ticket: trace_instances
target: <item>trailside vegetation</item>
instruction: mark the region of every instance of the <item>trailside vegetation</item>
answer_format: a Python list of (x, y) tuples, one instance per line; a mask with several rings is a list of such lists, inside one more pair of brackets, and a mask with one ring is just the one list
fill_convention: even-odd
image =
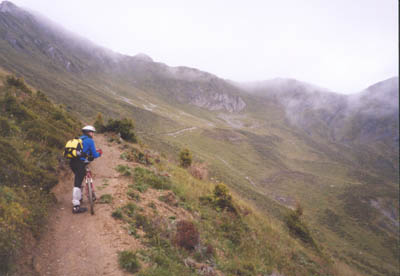
[(53, 186), (57, 184), (58, 172), (64, 164), (60, 158), (65, 141), (75, 134), (80, 125), (79, 121), (68, 113), (63, 107), (53, 104), (41, 91), (32, 91), (25, 83), (23, 79), (12, 76), (8, 76), (0, 89), (0, 275), (10, 273), (13, 269), (12, 264), (19, 250), (23, 246), (25, 237), (38, 237), (45, 222), (48, 208), (54, 200), (50, 190)]
[[(117, 166), (116, 170), (129, 182), (124, 189), (125, 195), (122, 199), (112, 205), (113, 211), (111, 215), (124, 230), (143, 245), (140, 249), (128, 248), (136, 267), (136, 260), (140, 265), (139, 271), (135, 270), (140, 276), (161, 275), (299, 275), (335, 275), (335, 270), (330, 257), (320, 250), (316, 250), (304, 243), (299, 241), (275, 221), (263, 215), (246, 203), (240, 200), (224, 183), (201, 180), (191, 175), (190, 171), (160, 156), (143, 145), (135, 145), (124, 143), (121, 148), (125, 151), (121, 157), (127, 164)], [(138, 151), (147, 152), (159, 161), (147, 164), (138, 162), (133, 158), (126, 158), (134, 149)]]
[(181, 167), (186, 168), (190, 167), (192, 163), (192, 155), (189, 149), (185, 148), (184, 150), (183, 148), (179, 155), (179, 158)]

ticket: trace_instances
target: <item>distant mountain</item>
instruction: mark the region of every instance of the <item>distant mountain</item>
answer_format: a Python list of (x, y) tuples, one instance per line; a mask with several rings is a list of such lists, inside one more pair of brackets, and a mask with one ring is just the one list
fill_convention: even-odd
[[(145, 89), (152, 85), (152, 90), (167, 99), (194, 105), (211, 110), (225, 110), (231, 112), (240, 111), (247, 105), (238, 94), (237, 89), (214, 75), (190, 68), (184, 67), (170, 67), (164, 64), (154, 62), (148, 55), (140, 54), (133, 57), (119, 54), (95, 45), (89, 41), (67, 31), (39, 15), (33, 15), (19, 8), (10, 2), (4, 1), (0, 7), (0, 37), (2, 41), (2, 55), (9, 55), (10, 51), (20, 56), (25, 56), (35, 62), (43, 63), (47, 65), (43, 70), (50, 70), (59, 73), (89, 77), (94, 73), (103, 74), (120, 75), (119, 81), (128, 86), (133, 86), (139, 89)], [(4, 57), (2, 63), (4, 67), (22, 71), (17, 64), (9, 64)], [(38, 69), (32, 68), (32, 74)]]
[(316, 86), (296, 80), (279, 78), (265, 81), (241, 84), (236, 84), (250, 93), (277, 101), (285, 107), (286, 113), (291, 122), (298, 125), (310, 134), (317, 132), (326, 135), (336, 141), (349, 142), (349, 141), (365, 143), (380, 141), (393, 144), (399, 142), (398, 122), (399, 104), (399, 77), (394, 77), (373, 85), (363, 91), (353, 95), (346, 95), (338, 94)]

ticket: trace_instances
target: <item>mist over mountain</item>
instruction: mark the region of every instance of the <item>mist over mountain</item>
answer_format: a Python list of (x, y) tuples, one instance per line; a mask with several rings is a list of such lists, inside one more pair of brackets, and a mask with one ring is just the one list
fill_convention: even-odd
[[(307, 131), (311, 132), (312, 125), (318, 124), (318, 121), (322, 121), (330, 130), (330, 136), (333, 140), (350, 141), (349, 140), (367, 143), (374, 141), (382, 140), (391, 141), (395, 143), (399, 140), (398, 125), (399, 99), (399, 77), (394, 77), (377, 83), (358, 93), (351, 95), (345, 95), (332, 92), (326, 89), (293, 79), (284, 79), (280, 78), (252, 83), (236, 84), (249, 93), (264, 97), (278, 102), (284, 106), (288, 117), (292, 123), (300, 126)], [(348, 132), (354, 132), (355, 127), (358, 131), (356, 134)], [(379, 125), (385, 126), (385, 129), (379, 128)], [(391, 145), (395, 148), (395, 144)]]
[(0, 70), (23, 77), (27, 83), (88, 122), (100, 111), (106, 118), (133, 117), (140, 138), (166, 154), (176, 156), (180, 148), (190, 148), (198, 160), (209, 165), (211, 177), (225, 182), (244, 200), (249, 201), (267, 216), (282, 221), (285, 213), (299, 202), (304, 206), (316, 237), (335, 257), (343, 259), (369, 275), (391, 275), (386, 273), (396, 271), (399, 254), (397, 247), (399, 226), (398, 190), (399, 120), (399, 77), (394, 77), (377, 83), (356, 94), (344, 95), (298, 80), (280, 78), (257, 82), (241, 83), (225, 80), (211, 73), (183, 66), (173, 67), (155, 61), (144, 53), (133, 56), (119, 54), (71, 33), (40, 15), (22, 9), (5, 0), (0, 5)]

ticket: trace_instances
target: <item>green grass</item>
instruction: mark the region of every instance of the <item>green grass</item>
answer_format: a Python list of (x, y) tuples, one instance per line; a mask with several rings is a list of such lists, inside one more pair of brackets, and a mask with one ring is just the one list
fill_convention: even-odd
[(136, 167), (134, 171), (134, 178), (136, 186), (137, 187), (149, 186), (150, 187), (155, 189), (166, 190), (171, 189), (172, 187), (172, 183), (168, 177), (156, 174), (150, 170), (139, 167)]
[(133, 175), (133, 169), (131, 167), (124, 165), (118, 165), (115, 169), (124, 176), (129, 176)]
[(99, 199), (99, 203), (107, 204), (111, 203), (113, 199), (111, 194), (105, 194), (101, 195)]
[(5, 79), (5, 83), (0, 86), (0, 191), (0, 274), (12, 272), (14, 259), (19, 249), (23, 247), (25, 237), (29, 235), (39, 236), (45, 224), (48, 210), (52, 205), (54, 198), (49, 191), (58, 181), (58, 171), (68, 169), (66, 161), (59, 158), (64, 146), (65, 142), (76, 134), (79, 127), (79, 121), (68, 113), (65, 109), (52, 103), (43, 93), (31, 90), (21, 79), (10, 77)]
[(121, 268), (131, 273), (134, 273), (138, 272), (141, 266), (140, 263), (137, 258), (135, 253), (131, 251), (122, 251), (118, 253), (118, 261)]

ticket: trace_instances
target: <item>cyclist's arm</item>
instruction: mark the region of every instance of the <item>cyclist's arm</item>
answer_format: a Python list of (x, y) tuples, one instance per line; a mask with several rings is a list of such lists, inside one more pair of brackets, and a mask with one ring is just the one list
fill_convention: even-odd
[(96, 150), (95, 144), (93, 140), (90, 140), (88, 144), (90, 153), (92, 154), (93, 158), (97, 158), (101, 156), (100, 155)]

